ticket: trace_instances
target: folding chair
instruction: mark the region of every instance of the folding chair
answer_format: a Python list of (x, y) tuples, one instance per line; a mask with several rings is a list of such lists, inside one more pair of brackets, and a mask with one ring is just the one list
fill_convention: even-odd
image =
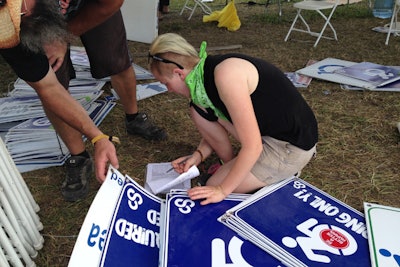
[[(191, 12), (188, 18), (188, 20), (190, 20), (195, 11), (198, 5), (200, 7), (204, 13), (208, 15), (212, 13), (211, 7), (207, 6), (207, 3), (210, 3), (214, 1), (212, 0), (186, 0), (186, 1), (180, 13), (180, 15), (182, 15), (185, 9), (191, 10)], [(191, 6), (188, 4), (192, 1), (194, 1), (194, 5), (192, 6)]]
[(393, 8), (393, 13), (392, 15), (388, 33), (387, 32), (387, 36), (385, 44), (388, 45), (390, 36), (393, 32), (393, 35), (398, 36), (400, 36), (400, 22), (397, 22), (397, 15), (400, 11), (400, 0), (396, 0), (396, 1)]
[[(331, 18), (334, 13), (339, 2), (339, 0), (335, 0), (335, 2), (322, 0), (321, 1), (315, 0), (303, 0), (305, 1), (298, 2), (293, 5), (297, 10), (297, 14), (285, 38), (285, 42), (287, 41), (292, 31), (296, 31), (311, 34), (309, 35), (317, 37), (316, 43), (315, 41), (314, 46), (315, 48), (322, 37), (323, 38), (338, 41), (336, 32), (330, 21)], [(320, 32), (315, 32), (311, 30), (309, 25), (301, 14), (302, 10), (316, 11), (320, 15), (321, 15), (325, 22)], [(326, 36), (323, 34), (328, 25), (332, 32), (334, 37)], [(295, 25), (298, 19), (302, 21), (306, 29), (302, 28), (295, 28)], [(321, 10), (328, 10), (331, 9), (330, 13), (327, 17)]]

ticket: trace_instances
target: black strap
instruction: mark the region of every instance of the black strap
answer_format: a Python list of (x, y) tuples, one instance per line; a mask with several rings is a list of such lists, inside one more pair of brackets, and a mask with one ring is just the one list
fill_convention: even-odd
[(206, 108), (206, 111), (205, 111), (191, 101), (190, 104), (190, 106), (192, 106), (200, 116), (209, 121), (217, 121), (218, 119), (214, 112), (211, 108)]

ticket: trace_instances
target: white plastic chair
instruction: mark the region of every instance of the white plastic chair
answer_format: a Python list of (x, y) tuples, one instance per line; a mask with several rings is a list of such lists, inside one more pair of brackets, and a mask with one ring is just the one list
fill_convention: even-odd
[[(337, 41), (337, 36), (336, 31), (330, 22), (331, 17), (334, 13), (339, 2), (339, 0), (332, 1), (304, 0), (305, 1), (298, 2), (293, 5), (297, 10), (297, 14), (285, 38), (285, 43), (288, 39), (292, 31), (296, 31), (306, 33), (311, 35), (317, 37), (317, 39), (314, 44), (315, 48), (322, 37), (323, 38)], [(309, 25), (301, 14), (303, 10), (315, 11), (324, 19), (324, 23), (322, 28), (320, 32), (315, 32), (311, 30)], [(324, 30), (329, 26), (333, 34), (333, 37), (324, 35)], [(306, 29), (302, 28), (295, 28), (295, 25), (298, 19), (300, 19)], [(321, 10), (330, 10), (331, 10), (329, 15), (327, 17)]]
[[(211, 7), (207, 6), (207, 3), (209, 3), (213, 2), (213, 0), (186, 0), (184, 5), (180, 13), (180, 15), (182, 15), (185, 9), (191, 10), (191, 12), (188, 18), (188, 20), (190, 20), (195, 11), (198, 6), (201, 8), (204, 13), (208, 15), (212, 13)], [(192, 7), (190, 4), (191, 1), (195, 2), (194, 3), (194, 5)]]
[(400, 0), (397, 0), (394, 5), (393, 9), (393, 13), (392, 15), (388, 33), (387, 32), (387, 36), (385, 44), (388, 45), (390, 36), (393, 32), (393, 35), (398, 36), (400, 35), (400, 21), (398, 24), (397, 19), (397, 15), (400, 11)]

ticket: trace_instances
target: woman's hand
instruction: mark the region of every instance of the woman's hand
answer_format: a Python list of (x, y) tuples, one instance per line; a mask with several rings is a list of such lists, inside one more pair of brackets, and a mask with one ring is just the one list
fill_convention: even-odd
[(180, 173), (180, 174), (185, 172), (189, 170), (188, 169), (194, 165), (195, 165), (195, 159), (190, 155), (188, 156), (181, 157), (171, 162), (173, 168), (174, 168), (176, 172)]
[(188, 196), (193, 200), (194, 200), (205, 199), (199, 203), (202, 205), (206, 205), (212, 203), (217, 203), (225, 199), (226, 195), (223, 191), (221, 186), (201, 186), (199, 187), (195, 187), (188, 190)]

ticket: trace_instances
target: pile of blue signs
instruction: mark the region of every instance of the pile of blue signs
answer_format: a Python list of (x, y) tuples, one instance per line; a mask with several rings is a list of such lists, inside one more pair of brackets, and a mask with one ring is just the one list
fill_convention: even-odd
[(232, 194), (223, 201), (219, 203), (202, 206), (199, 201), (194, 201), (189, 198), (184, 190), (172, 190), (162, 199), (148, 192), (131, 178), (110, 167), (106, 180), (96, 195), (83, 224), (69, 263), (69, 267), (82, 266), (121, 266), (162, 267), (173, 266), (226, 267), (238, 266), (242, 267), (259, 266), (371, 266), (367, 234), (367, 228), (363, 214), (298, 178), (294, 177), (272, 186), (264, 188), (252, 195)]

